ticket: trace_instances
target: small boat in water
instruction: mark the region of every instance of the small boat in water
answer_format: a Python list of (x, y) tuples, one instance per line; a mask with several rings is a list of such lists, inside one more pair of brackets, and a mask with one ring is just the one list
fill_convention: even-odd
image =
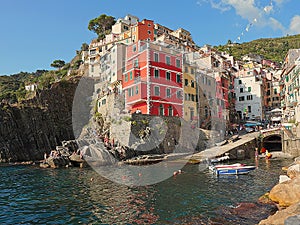
[(247, 174), (251, 171), (256, 169), (256, 167), (254, 166), (248, 166), (243, 164), (237, 163), (236, 164), (224, 165), (210, 165), (209, 168), (214, 174), (219, 175), (234, 175)]

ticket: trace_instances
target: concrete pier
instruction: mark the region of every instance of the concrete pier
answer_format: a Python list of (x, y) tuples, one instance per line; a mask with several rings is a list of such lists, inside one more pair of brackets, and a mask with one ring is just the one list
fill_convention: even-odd
[(258, 132), (252, 132), (254, 133), (250, 133), (240, 136), (239, 139), (234, 142), (228, 143), (226, 145), (220, 146), (215, 146), (195, 154), (190, 158), (190, 161), (194, 163), (201, 162), (201, 161), (206, 159), (207, 158), (213, 158), (221, 156), (226, 153), (229, 153), (230, 158), (233, 159), (237, 158), (238, 154), (238, 150), (244, 150), (245, 152), (245, 157), (250, 157), (248, 158), (254, 157), (255, 150), (256, 144), (256, 140), (260, 133)]

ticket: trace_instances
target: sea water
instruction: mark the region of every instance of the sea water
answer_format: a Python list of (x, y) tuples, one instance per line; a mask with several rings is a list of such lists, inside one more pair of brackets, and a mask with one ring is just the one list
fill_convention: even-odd
[[(291, 164), (292, 160), (272, 160), (268, 163), (261, 159), (257, 169), (247, 175), (233, 176), (215, 176), (207, 170), (199, 171), (198, 165), (187, 165), (183, 168), (183, 172), (164, 181), (150, 186), (130, 187), (118, 184), (100, 176), (90, 168), (82, 168), (43, 169), (32, 166), (1, 166), (0, 189), (0, 224), (184, 224), (189, 222), (193, 224), (219, 224), (211, 222), (221, 217), (225, 218), (220, 209), (227, 207), (231, 208), (242, 202), (255, 202), (262, 195), (273, 187), (278, 181), (279, 175), (283, 174), (281, 167)], [(229, 224), (254, 224), (258, 221), (241, 220), (241, 223), (227, 221)], [(256, 165), (253, 160), (249, 160), (244, 163)]]

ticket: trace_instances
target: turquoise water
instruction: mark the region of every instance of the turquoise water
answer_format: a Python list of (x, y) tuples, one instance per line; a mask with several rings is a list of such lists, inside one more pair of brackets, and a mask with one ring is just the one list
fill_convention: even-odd
[[(279, 174), (282, 174), (281, 167), (290, 164), (291, 160), (274, 160), (267, 164), (261, 159), (258, 169), (247, 175), (237, 176), (215, 177), (208, 171), (199, 172), (197, 165), (188, 165), (183, 168), (183, 173), (157, 184), (144, 187), (129, 187), (114, 183), (100, 176), (91, 169), (70, 168), (66, 169), (42, 169), (31, 166), (0, 166), (1, 173), (0, 191), (0, 224), (175, 224), (182, 224), (188, 221), (192, 224), (207, 224), (215, 218), (224, 217), (220, 213), (220, 207), (232, 207), (241, 202), (253, 202), (278, 182)], [(247, 164), (255, 164), (249, 160)], [(247, 224), (252, 224), (248, 222), (243, 221)]]

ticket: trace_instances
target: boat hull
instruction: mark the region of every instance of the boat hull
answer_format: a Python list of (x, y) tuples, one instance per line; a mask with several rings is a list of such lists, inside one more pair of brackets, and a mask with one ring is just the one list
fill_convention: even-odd
[(210, 169), (211, 170), (217, 175), (238, 175), (247, 174), (251, 171), (256, 169), (256, 167), (254, 166), (241, 166), (233, 167), (235, 166), (225, 167), (219, 167), (211, 166)]

